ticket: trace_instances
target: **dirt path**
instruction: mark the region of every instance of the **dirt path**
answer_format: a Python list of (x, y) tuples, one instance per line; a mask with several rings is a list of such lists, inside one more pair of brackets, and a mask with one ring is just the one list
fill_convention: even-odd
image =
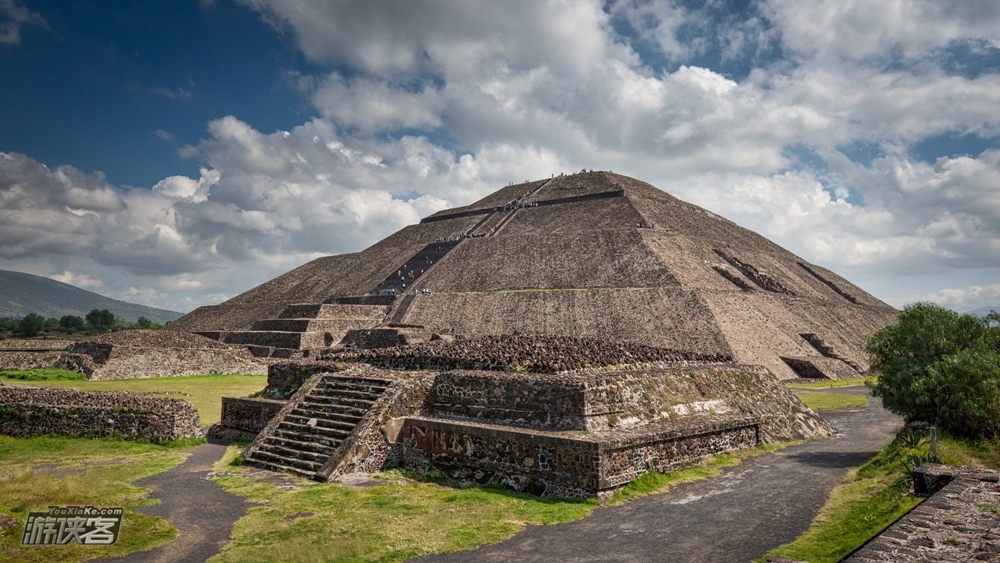
[(221, 550), (229, 541), (230, 532), (234, 523), (246, 514), (247, 507), (253, 506), (242, 498), (226, 492), (208, 479), (213, 464), (221, 458), (226, 451), (227, 443), (210, 439), (209, 443), (196, 447), (186, 461), (176, 467), (165, 472), (136, 481), (135, 485), (152, 489), (152, 497), (160, 499), (159, 505), (138, 508), (138, 512), (164, 518), (179, 530), (180, 537), (164, 546), (150, 551), (134, 553), (125, 557), (102, 560), (109, 563), (201, 563)]
[[(828, 412), (823, 415), (841, 431), (840, 437), (809, 442), (745, 461), (716, 478), (680, 485), (664, 494), (652, 495), (626, 505), (599, 509), (589, 517), (573, 523), (551, 526), (532, 526), (509, 540), (468, 551), (424, 557), (414, 560), (421, 563), (510, 562), (683, 562), (748, 563), (779, 545), (791, 541), (807, 528), (835, 485), (839, 484), (847, 471), (873, 457), (892, 437), (903, 421), (882, 408), (879, 400), (869, 396), (869, 408)], [(848, 393), (868, 393), (865, 388), (835, 390)]]

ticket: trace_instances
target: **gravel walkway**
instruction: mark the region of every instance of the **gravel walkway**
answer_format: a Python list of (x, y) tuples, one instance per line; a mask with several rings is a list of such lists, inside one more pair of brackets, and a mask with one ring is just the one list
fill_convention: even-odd
[[(469, 551), (429, 556), (413, 560), (421, 563), (510, 562), (677, 562), (748, 563), (804, 532), (831, 492), (849, 470), (874, 456), (902, 424), (901, 419), (883, 409), (879, 400), (869, 396), (870, 406), (864, 409), (831, 411), (822, 414), (842, 432), (837, 438), (813, 441), (754, 458), (726, 470), (718, 477), (678, 486), (665, 493), (649, 496), (623, 506), (597, 509), (590, 517), (566, 525), (532, 526), (509, 540)], [(830, 391), (868, 394), (863, 386)]]
[(161, 499), (160, 504), (138, 508), (138, 512), (167, 519), (181, 533), (179, 538), (159, 548), (144, 552), (137, 552), (124, 557), (105, 559), (105, 563), (201, 563), (221, 550), (228, 542), (233, 524), (245, 515), (248, 507), (253, 506), (242, 498), (225, 491), (209, 480), (209, 475), (215, 462), (222, 458), (229, 443), (210, 439), (208, 443), (196, 447), (188, 459), (178, 466), (165, 472), (136, 481), (135, 485), (152, 489), (151, 497)]

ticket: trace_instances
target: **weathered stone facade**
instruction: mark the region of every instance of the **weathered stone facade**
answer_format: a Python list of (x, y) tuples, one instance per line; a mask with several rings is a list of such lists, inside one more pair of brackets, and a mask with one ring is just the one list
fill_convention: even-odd
[(47, 389), (17, 386), (0, 386), (0, 434), (17, 437), (52, 435), (93, 438), (104, 437), (160, 442), (202, 435), (198, 413), (190, 402), (169, 398), (152, 398), (129, 392), (87, 392), (64, 389)]

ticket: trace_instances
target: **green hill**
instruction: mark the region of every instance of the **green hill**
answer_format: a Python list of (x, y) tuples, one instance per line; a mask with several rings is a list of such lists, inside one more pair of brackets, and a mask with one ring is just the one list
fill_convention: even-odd
[(110, 298), (47, 278), (20, 272), (0, 270), (0, 317), (11, 317), (18, 318), (34, 312), (47, 318), (52, 317), (59, 318), (66, 315), (84, 316), (93, 309), (107, 309), (117, 317), (134, 323), (140, 315), (160, 324), (180, 318), (182, 313), (135, 304)]

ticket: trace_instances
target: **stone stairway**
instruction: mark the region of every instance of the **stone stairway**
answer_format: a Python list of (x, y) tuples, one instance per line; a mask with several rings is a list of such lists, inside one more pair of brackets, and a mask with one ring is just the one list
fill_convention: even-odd
[(463, 240), (454, 240), (435, 242), (427, 245), (381, 282), (371, 293), (384, 294), (390, 292), (396, 295), (401, 295), (408, 291), (412, 291), (413, 283), (459, 244)]
[(289, 472), (312, 478), (336, 450), (390, 385), (390, 381), (377, 379), (323, 375), (314, 387), (294, 404), (290, 410), (284, 408), (285, 415), (269, 434), (257, 443), (250, 446), (244, 454), (247, 464), (274, 471)]

